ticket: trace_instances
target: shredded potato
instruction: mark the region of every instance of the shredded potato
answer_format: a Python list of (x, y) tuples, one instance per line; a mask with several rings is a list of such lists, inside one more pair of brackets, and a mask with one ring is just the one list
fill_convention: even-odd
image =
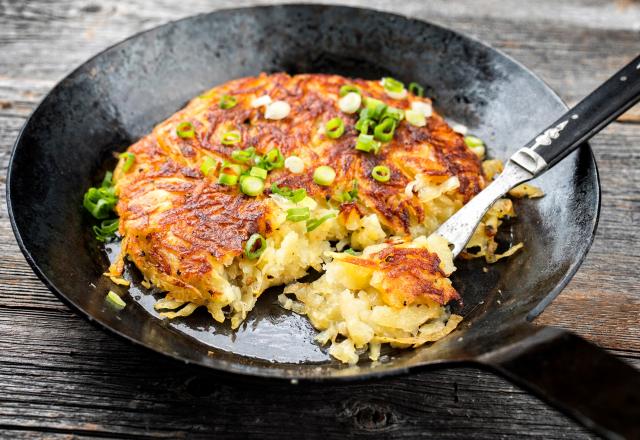
[[(154, 305), (159, 314), (168, 319), (190, 316), (197, 308), (204, 307), (215, 321), (237, 328), (252, 310), (261, 294), (271, 286), (287, 285), (278, 301), (283, 308), (307, 316), (319, 332), (316, 339), (339, 361), (354, 365), (365, 351), (371, 359), (378, 360), (383, 343), (398, 347), (416, 347), (442, 338), (454, 330), (462, 318), (450, 312), (448, 303), (461, 299), (448, 278), (455, 269), (447, 241), (431, 234), (503, 170), (500, 160), (484, 160), (485, 146), (470, 149), (438, 113), (432, 112), (420, 127), (399, 121), (393, 137), (375, 154), (355, 150), (357, 113), (350, 116), (337, 112), (336, 100), (341, 86), (355, 84), (365, 96), (384, 103), (399, 112), (418, 106), (430, 106), (430, 100), (409, 94), (400, 102), (390, 98), (378, 81), (350, 80), (334, 75), (296, 75), (276, 74), (236, 80), (209, 90), (126, 150), (135, 157), (135, 167), (127, 170), (123, 156), (114, 171), (115, 190), (119, 198), (116, 210), (120, 218), (121, 254), (106, 274), (115, 284), (128, 285), (122, 277), (125, 258), (132, 262), (144, 276), (143, 286), (166, 294)], [(216, 176), (241, 146), (227, 146), (220, 140), (231, 132), (238, 133), (243, 149), (251, 145), (260, 160), (273, 151), (303, 164), (302, 171), (294, 173), (284, 166), (264, 171), (264, 191), (252, 198), (240, 192), (237, 185), (221, 185)], [(495, 236), (504, 219), (516, 216), (512, 202), (507, 198), (498, 200), (482, 219), (462, 256), (495, 262), (522, 249), (521, 243), (499, 254)], [(275, 102), (289, 100), (290, 111), (283, 119), (266, 119), (263, 107), (251, 104), (266, 97)], [(335, 179), (329, 186), (313, 182), (313, 169), (329, 164), (335, 170)], [(346, 129), (339, 139), (328, 137), (324, 125), (338, 114), (342, 115)], [(310, 219), (324, 219), (313, 229), (304, 221), (288, 220), (288, 210), (308, 210)], [(306, 197), (296, 203), (272, 189), (273, 185), (306, 191)], [(254, 258), (245, 247), (250, 236), (259, 234), (266, 244)], [(513, 197), (540, 197), (543, 192), (527, 184), (512, 190)], [(296, 283), (311, 268), (325, 273), (313, 283)], [(371, 175), (374, 167), (388, 170), (388, 180), (383, 182)], [(231, 108), (220, 108), (221, 97), (233, 95), (235, 102)], [(186, 122), (191, 135), (180, 135), (178, 128)], [(202, 167), (207, 159), (216, 165), (210, 170)], [(249, 172), (248, 164), (234, 166)]]

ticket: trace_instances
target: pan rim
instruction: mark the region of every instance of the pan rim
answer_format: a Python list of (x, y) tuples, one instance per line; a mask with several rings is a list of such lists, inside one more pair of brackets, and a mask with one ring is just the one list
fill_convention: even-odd
[[(270, 9), (294, 7), (303, 7), (319, 9), (330, 8), (374, 12), (422, 24), (464, 39), (487, 50), (495, 52), (505, 60), (511, 63), (540, 83), (559, 104), (567, 110), (567, 105), (547, 83), (525, 66), (502, 51), (479, 39), (429, 21), (375, 8), (366, 8), (342, 5), (297, 3), (285, 3), (273, 5), (262, 5), (217, 9), (171, 21), (134, 34), (107, 47), (87, 59), (58, 81), (42, 98), (22, 126), (12, 147), (7, 169), (6, 190), (7, 209), (11, 227), (21, 252), (36, 275), (59, 299), (74, 311), (94, 325), (131, 343), (180, 362), (194, 365), (221, 373), (244, 378), (285, 380), (293, 383), (304, 382), (347, 382), (377, 379), (402, 375), (421, 370), (473, 363), (477, 363), (476, 359), (438, 360), (402, 367), (391, 367), (377, 370), (367, 369), (354, 374), (314, 376), (308, 376), (300, 373), (288, 374), (287, 368), (270, 368), (262, 366), (246, 365), (210, 358), (210, 363), (186, 359), (177, 354), (163, 351), (110, 326), (106, 323), (95, 318), (61, 291), (42, 271), (25, 245), (15, 219), (13, 203), (11, 195), (11, 185), (15, 156), (26, 131), (46, 100), (66, 81), (73, 77), (89, 63), (143, 35), (173, 26), (177, 23), (203, 18), (218, 14), (239, 12), (252, 9)], [(559, 294), (573, 277), (586, 257), (595, 237), (601, 209), (601, 189), (599, 173), (594, 154), (589, 144), (585, 143), (579, 150), (587, 149), (594, 172), (595, 196), (595, 214), (590, 226), (589, 241), (557, 284), (526, 316), (526, 321), (531, 321), (541, 313)]]

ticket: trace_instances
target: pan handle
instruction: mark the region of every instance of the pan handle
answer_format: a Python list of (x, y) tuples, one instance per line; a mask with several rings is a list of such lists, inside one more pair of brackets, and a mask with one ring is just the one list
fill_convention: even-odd
[(573, 417), (579, 422), (607, 438), (616, 439), (640, 439), (640, 372), (601, 348), (568, 331), (552, 327), (537, 326), (527, 323), (528, 330), (531, 334), (523, 340), (479, 357), (480, 362), (527, 389)]

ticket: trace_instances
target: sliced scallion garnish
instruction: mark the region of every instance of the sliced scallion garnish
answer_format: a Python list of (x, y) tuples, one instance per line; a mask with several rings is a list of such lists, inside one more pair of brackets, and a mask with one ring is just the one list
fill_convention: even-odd
[(123, 309), (126, 305), (126, 304), (119, 295), (112, 291), (109, 291), (105, 298), (105, 300), (109, 303), (114, 307), (118, 309)]
[(360, 151), (377, 153), (380, 147), (380, 143), (374, 139), (374, 135), (360, 134), (357, 139), (355, 148)]
[(470, 148), (479, 147), (484, 146), (484, 142), (479, 138), (478, 137), (469, 135), (464, 137), (464, 141), (466, 145)]
[(390, 170), (387, 166), (379, 165), (375, 166), (372, 170), (371, 175), (376, 181), (384, 183), (384, 182), (388, 182), (390, 180), (391, 174)]
[(240, 132), (236, 131), (229, 131), (231, 132), (227, 132), (222, 136), (221, 141), (221, 143), (225, 145), (232, 145), (240, 142), (241, 140), (241, 136)]
[(257, 167), (252, 167), (249, 173), (250, 176), (256, 177), (261, 179), (264, 180), (267, 178), (268, 174), (267, 170)]
[(329, 166), (324, 165), (316, 168), (313, 175), (313, 179), (316, 184), (323, 186), (328, 186), (332, 184), (335, 180), (336, 174), (335, 170)]
[(98, 225), (94, 225), (92, 229), (96, 237), (96, 239), (102, 242), (106, 242), (108, 239), (113, 238), (118, 230), (119, 226), (119, 218), (104, 220)]
[(404, 84), (401, 82), (391, 77), (385, 77), (383, 78), (382, 79), (382, 84), (385, 90), (389, 92), (396, 93), (401, 93), (404, 88)]
[(263, 253), (266, 248), (266, 240), (260, 233), (255, 233), (250, 236), (245, 246), (245, 256), (251, 260), (256, 259)]
[(133, 153), (129, 152), (124, 152), (119, 155), (119, 158), (123, 159), (124, 157), (125, 161), (122, 167), (123, 172), (126, 173), (130, 170), (133, 165), (135, 161), (135, 156)]
[(284, 168), (284, 157), (278, 148), (273, 148), (263, 157), (258, 160), (257, 166), (265, 169), (269, 171), (275, 169)]
[(237, 105), (237, 98), (233, 96), (227, 95), (223, 95), (220, 100), (219, 103), (219, 107), (222, 109), (228, 109), (232, 108)]
[(232, 159), (238, 162), (246, 163), (250, 163), (255, 156), (255, 147), (250, 147), (243, 150), (234, 150), (231, 154)]
[(339, 96), (342, 97), (352, 92), (359, 94), (361, 94), (361, 92), (359, 88), (353, 85), (345, 85), (340, 88), (339, 92)]
[(374, 137), (378, 140), (384, 142), (388, 142), (392, 140), (396, 126), (396, 121), (391, 118), (386, 118), (374, 128)]
[(225, 173), (221, 173), (218, 179), (218, 183), (223, 185), (230, 186), (235, 186), (238, 181), (238, 175), (231, 174)]
[(336, 213), (330, 213), (317, 219), (310, 219), (306, 221), (307, 232), (310, 232), (314, 230), (327, 220), (336, 217)]
[(292, 208), (287, 210), (287, 215), (286, 220), (293, 222), (298, 222), (303, 221), (309, 219), (310, 215), (310, 211), (308, 207), (303, 207), (299, 208)]
[(203, 174), (203, 175), (208, 176), (210, 172), (216, 168), (217, 166), (217, 161), (209, 156), (205, 156), (200, 167), (200, 169)]
[(307, 194), (305, 189), (303, 188), (296, 189), (292, 189), (288, 187), (280, 187), (274, 182), (271, 187), (271, 192), (282, 196), (288, 199), (294, 203), (297, 203), (301, 201), (305, 198)]
[(344, 133), (345, 129), (343, 120), (339, 117), (335, 117), (328, 121), (325, 126), (325, 132), (327, 136), (333, 139), (337, 139)]
[(408, 86), (408, 91), (414, 95), (420, 97), (424, 97), (424, 87), (423, 87), (419, 84), (415, 82), (411, 82)]
[(184, 139), (189, 138), (194, 138), (195, 136), (195, 132), (193, 124), (190, 122), (181, 122), (176, 128), (176, 133), (179, 137)]
[(250, 196), (255, 197), (263, 193), (264, 187), (264, 181), (260, 178), (254, 176), (248, 175), (250, 176), (243, 176), (240, 182), (240, 188), (243, 193)]

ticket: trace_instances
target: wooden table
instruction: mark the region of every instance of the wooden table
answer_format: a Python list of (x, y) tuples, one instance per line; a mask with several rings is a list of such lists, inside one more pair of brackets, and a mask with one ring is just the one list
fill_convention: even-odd
[[(279, 438), (413, 437), (434, 435), (439, 438), (535, 437), (554, 438), (592, 438), (592, 434), (536, 398), (496, 376), (473, 368), (442, 370), (377, 383), (308, 388), (288, 386), (238, 384), (218, 379), (214, 373), (186, 366), (128, 344), (97, 329), (73, 313), (42, 285), (27, 265), (15, 242), (4, 205), (0, 214), (0, 430), (3, 438), (45, 437), (50, 438), (207, 438), (222, 434), (232, 437)], [(640, 4), (635, 0), (603, 1), (585, 0), (528, 2), (512, 0), (412, 1), (341, 1), (335, 3), (363, 4), (432, 21), (480, 38), (510, 54), (546, 80), (571, 105), (639, 52), (640, 46)], [(93, 54), (130, 35), (170, 20), (220, 7), (268, 2), (184, 0), (177, 2), (165, 0), (68, 0), (56, 2), (0, 0), (0, 160), (3, 170), (0, 176), (0, 198), (5, 205), (5, 171), (12, 145), (22, 124), (44, 94), (60, 79)], [(596, 240), (583, 266), (559, 297), (537, 321), (565, 327), (603, 346), (630, 363), (640, 365), (640, 112), (636, 107), (592, 140), (602, 180), (602, 211)]]

